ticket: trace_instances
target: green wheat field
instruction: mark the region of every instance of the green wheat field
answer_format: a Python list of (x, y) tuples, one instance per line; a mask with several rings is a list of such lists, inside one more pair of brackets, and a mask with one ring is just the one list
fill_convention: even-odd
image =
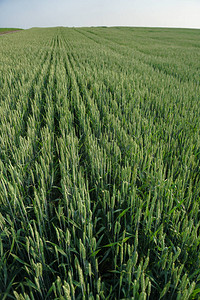
[(0, 299), (34, 300), (53, 299), (79, 299), (98, 300), (105, 299), (176, 300), (200, 299), (200, 30), (175, 29), (106, 27), (92, 28), (35, 28), (0, 36)]
[(5, 33), (9, 33), (9, 32), (21, 30), (22, 29), (14, 28), (0, 28), (0, 34)]

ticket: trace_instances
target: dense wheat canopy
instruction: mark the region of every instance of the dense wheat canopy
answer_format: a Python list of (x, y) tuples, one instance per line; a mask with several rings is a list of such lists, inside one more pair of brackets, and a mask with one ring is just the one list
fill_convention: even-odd
[(198, 299), (200, 290), (200, 239), (199, 235), (200, 215), (200, 121), (200, 30), (119, 28), (67, 28), (33, 29), (0, 36), (0, 299), (141, 299)]

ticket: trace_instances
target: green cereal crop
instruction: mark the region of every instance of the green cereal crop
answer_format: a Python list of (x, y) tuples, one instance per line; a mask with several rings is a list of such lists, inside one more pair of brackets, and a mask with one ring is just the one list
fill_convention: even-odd
[(200, 133), (200, 31), (183, 29), (115, 28), (57, 28), (23, 30), (16, 34), (0, 36), (0, 299), (34, 300), (39, 299), (197, 299), (200, 295)]

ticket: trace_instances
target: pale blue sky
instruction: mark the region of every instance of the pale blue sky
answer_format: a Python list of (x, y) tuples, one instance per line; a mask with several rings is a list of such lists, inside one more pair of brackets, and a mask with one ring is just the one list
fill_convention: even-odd
[(112, 26), (116, 25), (120, 26), (175, 27), (200, 28), (200, 0), (0, 0), (0, 27), (15, 27), (28, 28), (33, 27), (70, 26), (99, 26), (103, 25)]

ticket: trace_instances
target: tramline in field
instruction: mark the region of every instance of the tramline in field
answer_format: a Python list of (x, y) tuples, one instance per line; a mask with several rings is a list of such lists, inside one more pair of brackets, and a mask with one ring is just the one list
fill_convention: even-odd
[(200, 217), (200, 172), (199, 168), (200, 150), (200, 87), (199, 83), (200, 57), (200, 30), (133, 28), (59, 28), (31, 29), (0, 37), (0, 299), (164, 299), (198, 299), (200, 291), (200, 239), (199, 235)]

